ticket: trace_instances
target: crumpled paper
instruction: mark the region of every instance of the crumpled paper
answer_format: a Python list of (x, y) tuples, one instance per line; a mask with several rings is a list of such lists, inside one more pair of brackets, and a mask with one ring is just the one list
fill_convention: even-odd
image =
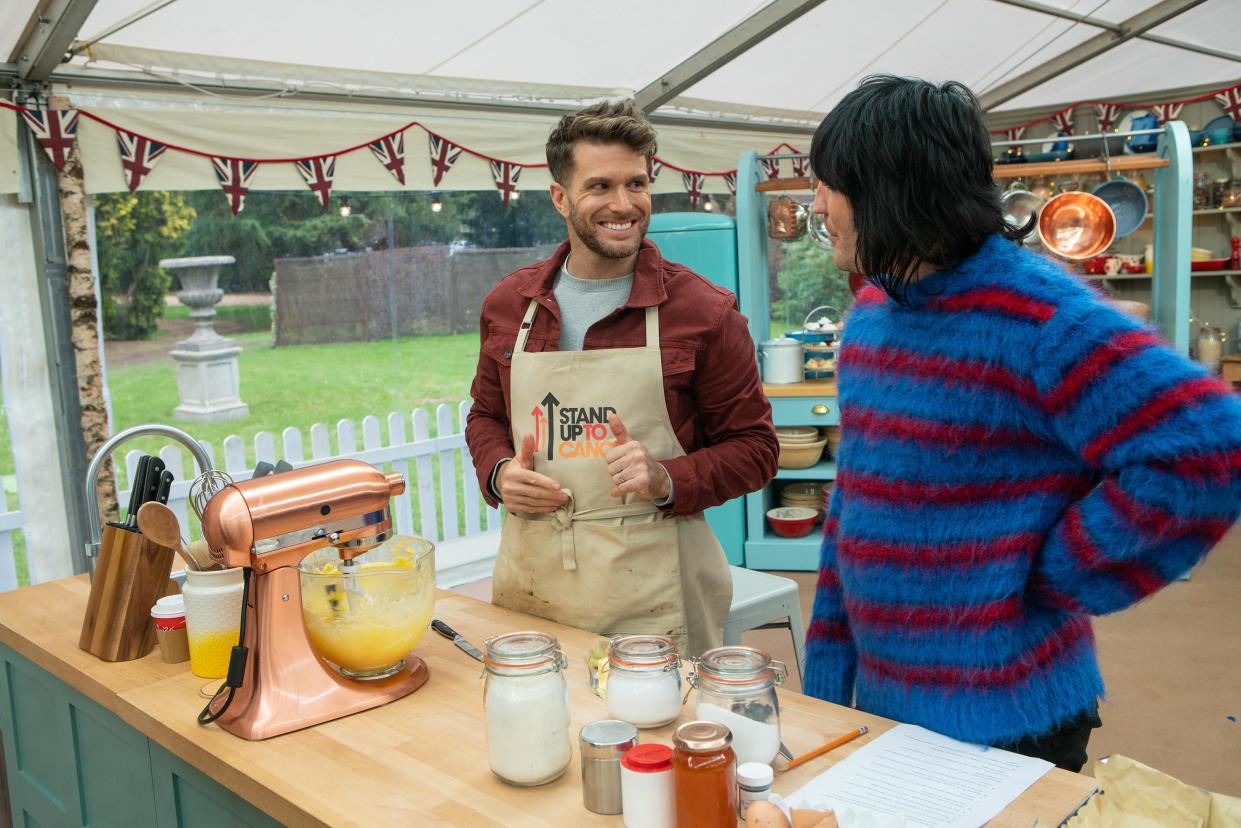
[(823, 811), (830, 810), (834, 811), (840, 828), (905, 828), (906, 822), (902, 817), (878, 812), (860, 806), (837, 803), (826, 797), (809, 798), (802, 796), (791, 797), (787, 800), (774, 793), (769, 796), (769, 801), (777, 806), (790, 821), (792, 808), (804, 808)]
[(1094, 775), (1099, 785), (1099, 792), (1089, 800), (1067, 824), (1071, 828), (1241, 828), (1241, 799), (1211, 793), (1184, 783), (1166, 774), (1127, 757), (1115, 755), (1094, 764)]

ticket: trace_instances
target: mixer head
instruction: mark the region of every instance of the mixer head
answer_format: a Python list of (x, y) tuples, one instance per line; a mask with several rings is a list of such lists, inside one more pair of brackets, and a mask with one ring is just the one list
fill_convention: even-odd
[(349, 560), (386, 541), (392, 531), (388, 505), (391, 497), (405, 492), (405, 479), (398, 473), (386, 474), (359, 460), (336, 460), (226, 486), (211, 498), (202, 517), (203, 532), (215, 560), (226, 566), (248, 566), (259, 572), (296, 564), (310, 552), (328, 546), (338, 547), (342, 560)]

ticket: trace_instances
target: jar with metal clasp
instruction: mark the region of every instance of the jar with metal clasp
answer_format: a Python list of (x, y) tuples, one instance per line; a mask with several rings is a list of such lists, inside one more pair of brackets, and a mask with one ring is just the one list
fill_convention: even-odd
[(643, 729), (661, 727), (675, 721), (681, 709), (680, 659), (672, 639), (654, 635), (634, 635), (613, 637), (608, 652), (609, 668), (606, 694), (609, 716), (632, 724)]
[(486, 640), (484, 703), (489, 763), (493, 772), (505, 782), (519, 786), (535, 786), (551, 782), (563, 774), (571, 760), (570, 716), (568, 694), (563, 672), (568, 664), (555, 636), (544, 633), (530, 631), (509, 633)]
[(779, 703), (775, 688), (787, 680), (787, 669), (783, 663), (754, 648), (739, 646), (726, 646), (709, 650), (694, 660), (687, 682), (698, 691), (695, 718), (723, 723), (732, 732), (734, 749), (738, 763), (757, 762), (770, 765), (779, 751), (781, 741)]

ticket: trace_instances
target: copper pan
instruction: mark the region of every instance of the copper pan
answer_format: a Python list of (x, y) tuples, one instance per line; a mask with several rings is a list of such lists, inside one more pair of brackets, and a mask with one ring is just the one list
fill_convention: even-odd
[(1116, 219), (1109, 205), (1098, 197), (1085, 192), (1073, 191), (1054, 196), (1044, 204), (1039, 214), (1038, 231), (1040, 239), (1045, 247), (1053, 253), (1070, 260), (1084, 260), (1100, 254), (1112, 244), (1116, 235)]

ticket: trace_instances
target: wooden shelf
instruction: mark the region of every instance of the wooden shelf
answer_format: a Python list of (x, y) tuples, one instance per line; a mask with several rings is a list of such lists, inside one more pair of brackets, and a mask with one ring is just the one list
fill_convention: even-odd
[[(1041, 175), (1062, 175), (1107, 172), (1109, 167), (1102, 159), (1080, 159), (1076, 160), (1030, 163), (997, 164), (993, 168), (993, 178), (998, 179), (1022, 178)], [(1151, 154), (1112, 157), (1110, 169), (1114, 172), (1155, 169), (1169, 166), (1170, 160)]]
[[(1152, 274), (1146, 273), (1122, 273), (1110, 275), (1098, 274), (1078, 274), (1087, 279), (1107, 281), (1116, 281), (1150, 279)], [(1191, 277), (1196, 278), (1204, 277), (1233, 276), (1241, 275), (1241, 270), (1223, 269), (1225, 270), (1201, 270), (1191, 271)]]
[(834, 461), (824, 460), (815, 465), (804, 469), (795, 469), (779, 468), (774, 479), (783, 481), (806, 480), (834, 480), (836, 475), (836, 465)]
[(834, 378), (826, 380), (809, 380), (798, 383), (780, 384), (763, 384), (764, 393), (768, 397), (837, 397), (837, 387)]
[(806, 190), (811, 190), (809, 179), (805, 177), (796, 177), (794, 178), (782, 178), (766, 180), (757, 184), (755, 188), (757, 192), (772, 192)]

